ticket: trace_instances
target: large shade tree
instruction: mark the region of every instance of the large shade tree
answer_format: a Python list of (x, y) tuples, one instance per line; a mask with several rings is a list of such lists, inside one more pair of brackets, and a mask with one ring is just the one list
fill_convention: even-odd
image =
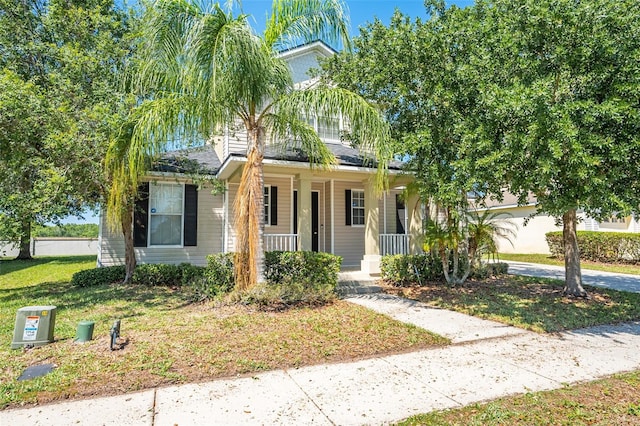
[(464, 9), (444, 8), (443, 1), (431, 1), (429, 21), (413, 21), (398, 14), (387, 27), (378, 21), (364, 28), (356, 43), (356, 54), (339, 56), (329, 65), (330, 76), (343, 86), (353, 88), (384, 107), (398, 139), (404, 142), (400, 149), (412, 158), (409, 164), (421, 184), (423, 193), (447, 204), (464, 200), (468, 190), (497, 196), (506, 188), (524, 203), (534, 194), (538, 213), (555, 216), (563, 225), (567, 295), (586, 296), (582, 285), (576, 229), (578, 211), (595, 218), (638, 213), (640, 206), (640, 83), (640, 37), (640, 4), (636, 1), (574, 0), (486, 0)]
[(640, 3), (634, 0), (611, 1), (601, 0), (525, 0), (517, 2), (495, 0), (477, 2), (475, 11), (484, 39), (478, 58), (490, 60), (480, 64), (484, 70), (482, 108), (489, 113), (480, 117), (479, 126), (491, 132), (478, 139), (477, 152), (494, 163), (498, 179), (506, 182), (508, 190), (524, 200), (531, 194), (536, 196), (538, 213), (546, 213), (559, 219), (563, 226), (566, 278), (565, 293), (574, 296), (587, 296), (582, 284), (576, 227), (578, 211), (599, 219), (615, 215), (626, 216), (640, 211), (640, 76), (640, 39), (635, 35), (640, 33)]
[[(0, 237), (17, 244), (21, 250), (17, 258), (30, 258), (29, 242), (32, 224), (57, 221), (71, 214), (80, 215), (85, 207), (99, 201), (103, 183), (101, 162), (105, 151), (110, 118), (117, 97), (116, 78), (122, 59), (128, 53), (127, 34), (128, 15), (111, 0), (0, 0), (0, 72), (2, 76), (2, 116), (0, 126), (3, 142), (0, 146)], [(28, 103), (21, 104), (28, 92)]]
[[(140, 106), (142, 114), (134, 129), (133, 147), (141, 156), (156, 153), (164, 148), (168, 140), (208, 139), (222, 132), (225, 127), (240, 123), (247, 132), (247, 155), (234, 208), (236, 239), (235, 277), (237, 290), (248, 289), (260, 280), (263, 258), (263, 159), (266, 145), (271, 142), (287, 146), (295, 145), (306, 153), (312, 166), (328, 166), (335, 162), (335, 158), (308, 123), (308, 117), (342, 115), (350, 125), (350, 133), (363, 148), (375, 153), (379, 162), (378, 187), (383, 186), (386, 164), (389, 159), (389, 129), (377, 110), (352, 92), (318, 83), (304, 88), (295, 88), (290, 69), (278, 53), (300, 43), (320, 39), (348, 44), (348, 19), (343, 3), (338, 0), (274, 0), (264, 33), (257, 35), (250, 26), (246, 15), (234, 16), (231, 9), (215, 3), (207, 5), (185, 0), (158, 0), (150, 4), (146, 11), (141, 50), (142, 58), (138, 74), (138, 94), (149, 98)], [(131, 171), (138, 170), (133, 155)]]

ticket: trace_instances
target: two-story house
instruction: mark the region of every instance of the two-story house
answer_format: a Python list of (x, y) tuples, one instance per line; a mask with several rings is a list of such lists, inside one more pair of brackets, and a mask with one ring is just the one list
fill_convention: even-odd
[[(265, 250), (301, 250), (329, 252), (343, 257), (343, 267), (378, 273), (380, 255), (418, 251), (422, 219), (417, 197), (404, 202), (400, 197), (403, 187), (410, 178), (401, 174), (399, 161), (389, 166), (390, 191), (380, 196), (373, 191), (372, 178), (376, 172), (364, 155), (340, 137), (343, 123), (337, 117), (311, 117), (310, 122), (337, 159), (337, 165), (327, 170), (311, 169), (307, 160), (298, 151), (283, 152), (272, 145), (266, 148), (264, 163), (264, 216), (265, 226), (263, 240)], [(233, 206), (246, 156), (246, 136), (241, 129), (227, 129), (214, 143), (181, 154), (224, 183), (225, 191), (219, 195), (212, 195), (209, 188), (198, 189), (187, 175), (172, 167), (148, 173), (134, 217), (136, 255), (139, 263), (189, 263), (205, 265), (207, 254), (234, 251)], [(290, 65), (295, 84), (303, 86), (310, 83), (309, 70), (318, 67), (319, 58), (334, 55), (334, 51), (323, 42), (316, 42), (285, 51), (281, 55)], [(102, 219), (98, 259), (101, 266), (124, 263), (124, 243), (120, 233), (110, 233)]]

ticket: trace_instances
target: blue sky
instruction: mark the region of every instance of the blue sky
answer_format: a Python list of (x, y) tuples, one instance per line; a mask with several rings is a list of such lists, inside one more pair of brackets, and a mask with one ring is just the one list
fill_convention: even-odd
[[(381, 0), (345, 0), (349, 9), (352, 29), (351, 34), (355, 36), (359, 33), (358, 28), (368, 22), (372, 22), (377, 16), (383, 23), (388, 24), (390, 19), (397, 7), (403, 14), (413, 17), (427, 18), (423, 0), (395, 0), (391, 1)], [(255, 28), (259, 31), (263, 29), (266, 18), (267, 12), (271, 7), (272, 2), (269, 0), (243, 0), (242, 4), (244, 12), (252, 16), (255, 21)], [(448, 5), (454, 4), (460, 7), (465, 7), (473, 4), (472, 0), (445, 0)]]
[[(359, 32), (359, 27), (363, 26), (368, 22), (373, 22), (376, 17), (380, 19), (383, 23), (388, 24), (396, 8), (400, 10), (403, 14), (413, 17), (427, 18), (423, 0), (396, 0), (392, 1), (380, 0), (345, 0), (349, 8), (351, 23), (351, 34), (356, 37)], [(255, 29), (262, 32), (268, 11), (271, 7), (272, 1), (268, 0), (243, 0), (242, 4), (244, 12), (252, 16)], [(98, 223), (98, 219), (95, 214), (88, 212), (83, 220), (71, 217), (63, 221), (66, 223)], [(456, 0), (452, 1), (447, 1), (447, 5), (455, 4), (460, 7), (465, 7), (473, 4), (472, 0)], [(133, 1), (129, 0), (127, 3), (131, 4)]]

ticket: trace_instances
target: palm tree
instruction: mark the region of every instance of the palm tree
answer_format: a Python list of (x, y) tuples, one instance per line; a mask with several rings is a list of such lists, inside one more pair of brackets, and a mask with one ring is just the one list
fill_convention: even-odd
[(469, 218), (468, 228), (469, 246), (469, 258), (472, 263), (477, 263), (484, 253), (490, 254), (497, 252), (498, 242), (499, 239), (504, 239), (513, 245), (512, 239), (516, 236), (517, 226), (505, 218), (513, 216), (507, 213), (492, 212), (491, 210), (485, 210), (481, 212), (475, 210), (468, 212)]
[[(429, 251), (438, 255), (441, 261), (446, 282), (453, 285), (463, 284), (467, 278), (470, 272), (470, 264), (463, 262), (461, 266), (460, 258), (467, 254), (467, 245), (464, 238), (466, 229), (459, 216), (452, 207), (441, 207), (436, 204), (436, 219), (428, 218), (424, 232), (423, 247), (425, 251)], [(452, 260), (452, 268), (450, 271), (450, 256)], [(438, 212), (441, 212), (443, 217), (439, 217)]]
[[(132, 147), (132, 137), (135, 124), (133, 120), (135, 110), (132, 110), (130, 116), (124, 119), (124, 123), (111, 139), (109, 145), (105, 159), (105, 172), (109, 187), (106, 203), (106, 222), (111, 231), (117, 231), (119, 227), (123, 235), (125, 246), (125, 277), (122, 283), (127, 283), (131, 281), (136, 264), (133, 236), (133, 213), (138, 190), (138, 180), (149, 167), (145, 157), (136, 155)], [(135, 161), (143, 161), (139, 165)]]
[(341, 42), (348, 47), (348, 20), (342, 0), (274, 0), (264, 33), (260, 36), (254, 33), (245, 15), (233, 16), (231, 2), (224, 8), (217, 3), (206, 5), (189, 0), (156, 0), (146, 9), (142, 33), (141, 58), (137, 81), (138, 92), (148, 98), (140, 107), (142, 114), (135, 127), (132, 139), (132, 150), (142, 155), (160, 151), (167, 140), (208, 139), (235, 123), (242, 123), (247, 133), (247, 158), (234, 208), (236, 236), (236, 256), (235, 263), (236, 289), (244, 290), (254, 285), (260, 278), (263, 259), (262, 235), (263, 231), (263, 158), (266, 144), (277, 142), (285, 147), (294, 145), (306, 152), (312, 166), (328, 167), (335, 162), (335, 158), (308, 123), (308, 117), (342, 115), (350, 125), (350, 132), (363, 149), (374, 152), (378, 160), (377, 188), (384, 186), (390, 133), (378, 110), (354, 93), (319, 83), (296, 91), (289, 67), (278, 53), (299, 43), (322, 39), (329, 42)]

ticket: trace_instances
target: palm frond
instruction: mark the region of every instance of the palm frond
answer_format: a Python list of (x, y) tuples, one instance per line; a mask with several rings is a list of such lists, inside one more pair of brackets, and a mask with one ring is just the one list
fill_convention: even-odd
[(326, 169), (337, 163), (336, 157), (327, 146), (320, 138), (313, 127), (307, 122), (296, 116), (290, 116), (275, 114), (269, 114), (263, 117), (264, 127), (270, 130), (271, 144), (279, 148), (282, 154), (292, 150), (298, 151), (307, 158), (312, 168), (317, 167), (322, 169)]
[(329, 43), (340, 42), (346, 50), (351, 48), (349, 35), (350, 27), (348, 8), (342, 0), (274, 0), (270, 17), (267, 21), (264, 36), (264, 42), (268, 49), (280, 51), (300, 44), (318, 40), (323, 40)]
[(393, 154), (391, 147), (390, 127), (376, 108), (355, 93), (339, 88), (320, 85), (303, 90), (294, 91), (278, 99), (273, 108), (276, 113), (284, 117), (299, 117), (300, 121), (307, 117), (337, 117), (342, 116), (344, 121), (348, 122), (351, 129), (350, 134), (357, 139), (357, 144), (363, 154), (371, 152), (370, 161), (377, 160), (376, 189), (380, 191), (385, 190), (387, 186), (387, 176), (388, 166)]

